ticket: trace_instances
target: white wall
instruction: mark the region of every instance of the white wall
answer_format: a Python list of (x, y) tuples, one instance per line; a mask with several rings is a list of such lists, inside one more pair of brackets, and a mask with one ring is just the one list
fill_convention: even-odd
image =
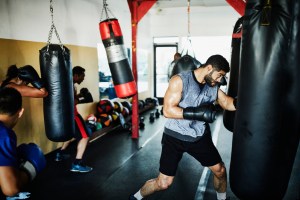
[[(191, 7), (190, 12), (190, 35), (195, 37), (198, 36), (222, 36), (231, 35), (234, 25), (237, 20), (240, 16), (232, 7), (228, 6), (219, 6), (217, 7)], [(153, 37), (164, 36), (175, 36), (184, 37), (188, 35), (188, 20), (187, 7), (180, 7), (164, 9), (160, 10), (155, 5), (151, 10), (151, 29)]]
[[(83, 46), (93, 47), (97, 48), (97, 43), (102, 43), (100, 36), (98, 25), (100, 21), (101, 13), (103, 6), (103, 0), (53, 0), (54, 17), (54, 21), (60, 37), (63, 44), (69, 44)], [(48, 38), (48, 34), (51, 26), (50, 5), (49, 0), (0, 0), (0, 38), (42, 42), (47, 42)], [(148, 51), (149, 73), (149, 91), (141, 94), (141, 98), (153, 95), (153, 44), (152, 46), (153, 37), (166, 36), (175, 36), (184, 37), (188, 35), (187, 7), (179, 7), (160, 10), (155, 4), (139, 23), (138, 32), (138, 39), (137, 43), (138, 49), (142, 49)], [(203, 36), (230, 36), (234, 25), (239, 16), (230, 6), (223, 6), (219, 7), (192, 7), (190, 14), (190, 32), (192, 37)], [(125, 46), (131, 48), (131, 21), (129, 8), (126, 0), (107, 0), (109, 8), (114, 15), (119, 21), (123, 34)], [(58, 43), (57, 37), (53, 34), (51, 42)]]
[[(49, 32), (51, 24), (50, 10), (49, 0), (0, 0), (0, 38), (35, 41), (42, 42), (47, 42)], [(103, 0), (53, 0), (54, 16), (54, 21), (61, 39), (64, 44), (69, 44), (93, 47), (97, 47), (96, 44), (101, 42), (98, 26), (100, 20)], [(139, 22), (138, 37), (138, 45), (144, 48), (151, 48), (152, 37), (165, 36), (178, 36), (183, 37), (188, 35), (188, 28), (187, 7), (179, 7), (159, 10), (155, 4), (146, 16)], [(231, 35), (234, 24), (239, 17), (238, 13), (230, 6), (221, 6), (217, 7), (191, 7), (190, 14), (190, 33), (192, 37), (201, 36), (222, 36)], [(107, 2), (111, 11), (119, 21), (123, 33), (125, 45), (131, 48), (131, 25), (129, 8), (126, 0), (108, 0)], [(56, 35), (53, 35), (52, 42), (57, 43)]]
[[(0, 38), (12, 39), (42, 42), (47, 42), (48, 38), (48, 34), (51, 26), (50, 5), (49, 0), (0, 0)], [(93, 47), (97, 47), (97, 43), (101, 42), (98, 24), (100, 21), (102, 6), (102, 0), (53, 0), (54, 18), (54, 22), (58, 31), (62, 43), (76, 45)], [(130, 14), (127, 1), (120, 0), (118, 1), (109, 1), (109, 7), (112, 12), (119, 20), (121, 27), (129, 27), (128, 29), (122, 30), (127, 42), (131, 43)], [(57, 43), (58, 41), (55, 35), (53, 35), (52, 40), (53, 43)]]

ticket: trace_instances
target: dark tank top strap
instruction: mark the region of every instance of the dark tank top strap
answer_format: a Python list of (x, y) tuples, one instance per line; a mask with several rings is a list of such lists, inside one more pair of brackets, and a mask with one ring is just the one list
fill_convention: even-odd
[(10, 83), (10, 80), (4, 80), (1, 85), (0, 88), (4, 88), (6, 86)]

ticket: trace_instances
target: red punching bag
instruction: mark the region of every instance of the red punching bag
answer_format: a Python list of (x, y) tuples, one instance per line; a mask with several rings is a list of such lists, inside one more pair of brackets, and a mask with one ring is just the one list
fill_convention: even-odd
[(112, 75), (113, 83), (115, 88), (116, 94), (119, 98), (124, 98), (134, 96), (137, 92), (136, 83), (133, 77), (133, 74), (131, 70), (127, 56), (126, 50), (123, 44), (123, 38), (119, 23), (117, 19), (113, 18), (109, 18), (99, 23), (99, 27), (101, 36), (106, 52), (109, 64), (109, 67)]

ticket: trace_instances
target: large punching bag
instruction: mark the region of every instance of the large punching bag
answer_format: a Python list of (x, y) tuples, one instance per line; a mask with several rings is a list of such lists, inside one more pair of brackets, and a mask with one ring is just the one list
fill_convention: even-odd
[(50, 44), (44, 47), (40, 50), (40, 60), (41, 76), (45, 82), (46, 86), (45, 86), (48, 91), (48, 96), (44, 98), (44, 117), (46, 134), (49, 140), (57, 142), (61, 142), (66, 141), (70, 139), (74, 136), (75, 129), (74, 110), (74, 93), (73, 89), (72, 68), (69, 49), (61, 45)]
[(259, 0), (248, 0), (246, 6), (243, 27), (240, 74), (239, 75), (238, 98), (233, 138), (230, 172), (230, 187), (237, 197), (243, 200), (252, 199), (282, 199), (285, 195), (299, 142), (300, 129), (299, 125), (300, 115), (299, 99), (300, 95), (300, 55), (300, 28), (299, 24), (300, 0), (273, 0), (269, 1)]
[(193, 70), (200, 66), (201, 64), (197, 59), (187, 54), (187, 55), (182, 56), (176, 63), (173, 68), (171, 73), (170, 78), (175, 75), (179, 73), (184, 71), (188, 71)]
[[(231, 66), (229, 81), (228, 85), (227, 94), (228, 95), (232, 97), (237, 97), (238, 89), (238, 83), (240, 60), (240, 48), (241, 44), (242, 28), (243, 17), (242, 17), (237, 20), (237, 21), (234, 27), (233, 34), (232, 33), (231, 54), (231, 59), (230, 68)], [(232, 111), (224, 110), (223, 117), (223, 123), (226, 129), (227, 129), (233, 133), (235, 115), (235, 111)]]
[(127, 56), (126, 50), (123, 43), (123, 38), (119, 23), (117, 19), (113, 18), (109, 18), (99, 23), (99, 27), (101, 36), (106, 52), (111, 73), (116, 94), (120, 98), (124, 98), (133, 96), (137, 93), (136, 84), (129, 63)]

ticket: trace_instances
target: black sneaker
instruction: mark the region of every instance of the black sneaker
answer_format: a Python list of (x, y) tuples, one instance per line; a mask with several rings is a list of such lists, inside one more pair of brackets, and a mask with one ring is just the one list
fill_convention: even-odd
[(137, 197), (136, 199), (132, 193), (129, 197), (129, 200), (137, 200)]
[(60, 162), (58, 161), (66, 160), (70, 158), (70, 155), (68, 154), (57, 152), (56, 154), (55, 161)]

